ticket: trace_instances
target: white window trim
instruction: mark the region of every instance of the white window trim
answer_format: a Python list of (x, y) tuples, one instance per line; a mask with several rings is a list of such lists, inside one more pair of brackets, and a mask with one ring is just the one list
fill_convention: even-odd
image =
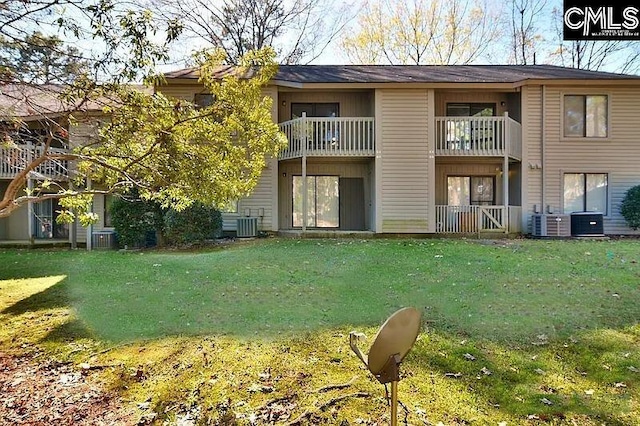
[[(566, 142), (611, 142), (612, 140), (611, 112), (612, 96), (610, 92), (605, 92), (597, 90), (595, 91), (580, 89), (581, 90), (561, 91), (559, 103), (560, 111), (560, 125), (559, 129), (560, 135), (560, 140)], [(580, 96), (607, 96), (607, 137), (589, 137), (565, 136), (564, 131), (564, 119), (565, 115), (564, 104), (564, 99), (566, 95), (571, 96), (571, 95)]]

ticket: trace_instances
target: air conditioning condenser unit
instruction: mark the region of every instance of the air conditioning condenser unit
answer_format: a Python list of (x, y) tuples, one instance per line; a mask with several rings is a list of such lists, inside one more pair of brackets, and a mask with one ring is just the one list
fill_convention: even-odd
[(570, 216), (566, 214), (534, 214), (532, 218), (532, 235), (539, 237), (567, 237), (571, 236), (571, 223)]
[(237, 219), (237, 227), (236, 236), (239, 238), (248, 238), (257, 236), (257, 218), (253, 217), (243, 217)]

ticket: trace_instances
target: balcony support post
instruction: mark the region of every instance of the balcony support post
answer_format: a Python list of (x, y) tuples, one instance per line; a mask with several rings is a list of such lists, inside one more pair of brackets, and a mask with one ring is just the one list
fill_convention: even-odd
[(505, 233), (509, 233), (509, 216), (508, 212), (509, 206), (509, 149), (512, 142), (510, 132), (511, 126), (508, 125), (509, 117), (507, 111), (503, 114), (505, 118), (503, 123), (504, 127), (505, 142), (504, 144), (503, 173), (503, 185), (504, 215), (505, 215), (503, 219), (505, 228)]
[[(34, 208), (33, 203), (30, 199), (27, 204), (27, 213), (28, 217), (27, 219), (28, 232), (27, 234), (32, 244), (35, 237), (34, 230)], [(27, 181), (27, 186), (29, 195), (31, 195), (34, 187), (33, 180), (29, 178)]]
[(306, 112), (302, 112), (302, 123), (304, 134), (302, 150), (302, 162), (301, 166), (302, 170), (302, 191), (303, 195), (302, 204), (303, 209), (302, 228), (302, 232), (305, 233), (306, 231), (306, 224), (308, 212), (307, 187), (307, 161), (306, 154), (308, 143), (308, 139), (306, 117)]

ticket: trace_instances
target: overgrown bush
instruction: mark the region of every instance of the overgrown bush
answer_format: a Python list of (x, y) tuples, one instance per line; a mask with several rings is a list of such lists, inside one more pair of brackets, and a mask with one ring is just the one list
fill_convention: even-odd
[(640, 226), (640, 185), (636, 185), (628, 190), (622, 202), (620, 212), (625, 219), (629, 227), (636, 231)]
[(217, 209), (206, 206), (200, 203), (196, 203), (182, 211), (168, 210), (164, 216), (164, 223), (165, 237), (170, 244), (176, 244), (195, 243), (214, 238), (220, 236), (222, 229), (222, 218), (221, 214)]
[(118, 242), (121, 247), (125, 246), (132, 247), (143, 247), (147, 246), (147, 239), (149, 235), (162, 234), (163, 222), (163, 211), (157, 203), (137, 199), (134, 197), (116, 197), (110, 205), (110, 211), (112, 219), (112, 223), (118, 236)]

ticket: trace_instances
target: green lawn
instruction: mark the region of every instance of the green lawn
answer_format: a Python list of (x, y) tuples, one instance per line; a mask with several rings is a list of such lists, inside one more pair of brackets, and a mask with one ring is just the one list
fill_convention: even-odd
[[(38, 348), (51, 356), (76, 362), (104, 363), (120, 366), (104, 372), (101, 380), (133, 405), (149, 399), (160, 421), (175, 418), (180, 410), (166, 408), (179, 404), (183, 411), (197, 405), (200, 422), (216, 422), (231, 413), (247, 425), (252, 414), (260, 418), (273, 400), (287, 401), (288, 421), (302, 415), (316, 423), (374, 424), (385, 416), (384, 389), (366, 374), (348, 347), (347, 334), (355, 328), (371, 337), (385, 318), (402, 306), (415, 306), (423, 312), (424, 331), (401, 369), (406, 376), (400, 384), (400, 397), (406, 406), (408, 424), (499, 424), (548, 423), (559, 424), (640, 424), (640, 266), (640, 240), (578, 241), (507, 240), (503, 241), (377, 239), (372, 241), (265, 239), (202, 252), (150, 251), (137, 253), (5, 250), (0, 257), (0, 351), (19, 353)], [(126, 370), (144, 367), (146, 379), (132, 382)], [(350, 386), (325, 392), (320, 387), (351, 381)], [(268, 375), (269, 389), (260, 388)], [(367, 391), (368, 398), (352, 394)]]

